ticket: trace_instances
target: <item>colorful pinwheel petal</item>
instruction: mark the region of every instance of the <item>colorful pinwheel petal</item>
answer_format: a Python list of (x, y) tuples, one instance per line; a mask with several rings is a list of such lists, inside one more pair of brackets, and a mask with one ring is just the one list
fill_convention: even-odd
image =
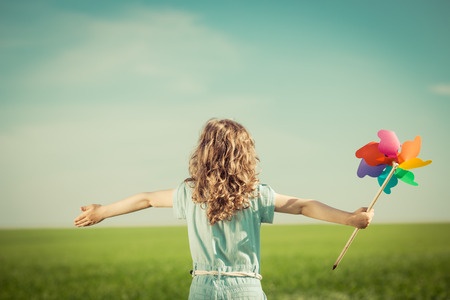
[(397, 185), (399, 179), (404, 182), (417, 187), (418, 183), (414, 181), (414, 174), (409, 170), (415, 168), (426, 166), (432, 162), (431, 160), (424, 161), (416, 156), (420, 154), (421, 139), (419, 135), (412, 141), (405, 141), (402, 146), (394, 131), (384, 130), (379, 130), (378, 135), (380, 142), (370, 142), (359, 149), (355, 153), (356, 157), (362, 158), (356, 174), (361, 178), (365, 176), (377, 177), (380, 187), (383, 183), (392, 169), (392, 165), (399, 164), (394, 174), (385, 187), (383, 191), (388, 194), (391, 193), (391, 189)]

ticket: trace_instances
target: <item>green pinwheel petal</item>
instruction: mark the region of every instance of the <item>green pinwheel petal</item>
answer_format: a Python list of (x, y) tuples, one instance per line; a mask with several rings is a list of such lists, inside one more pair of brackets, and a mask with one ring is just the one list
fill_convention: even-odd
[(407, 171), (407, 170), (401, 168), (397, 168), (397, 169), (395, 172), (395, 176), (399, 179), (406, 183), (414, 186), (418, 186), (418, 183), (414, 181), (414, 175), (411, 171)]

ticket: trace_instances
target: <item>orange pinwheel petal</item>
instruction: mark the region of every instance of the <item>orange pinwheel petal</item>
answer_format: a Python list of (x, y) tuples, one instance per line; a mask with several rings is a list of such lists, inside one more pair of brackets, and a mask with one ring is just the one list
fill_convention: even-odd
[(413, 141), (408, 141), (404, 142), (402, 146), (401, 151), (398, 157), (399, 161), (400, 164), (413, 158), (415, 158), (419, 155), (421, 146), (421, 137), (417, 135)]
[(408, 160), (403, 162), (404, 163), (399, 164), (399, 168), (407, 170), (411, 169), (416, 168), (422, 167), (428, 165), (432, 162), (431, 160), (423, 161), (422, 159), (415, 157), (413, 158)]

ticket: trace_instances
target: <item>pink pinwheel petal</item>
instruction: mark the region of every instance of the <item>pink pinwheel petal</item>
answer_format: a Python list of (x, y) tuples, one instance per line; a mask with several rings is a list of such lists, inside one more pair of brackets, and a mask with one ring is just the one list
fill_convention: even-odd
[(393, 131), (385, 130), (381, 130), (377, 133), (380, 139), (379, 145), (378, 147), (380, 152), (391, 158), (396, 158), (398, 154), (398, 151), (400, 147), (400, 143), (396, 135)]
[(364, 159), (362, 159), (358, 168), (357, 172), (357, 176), (361, 178), (365, 176), (376, 177), (380, 176), (387, 165), (386, 164), (382, 164), (377, 166), (372, 166), (367, 164)]
[(401, 151), (398, 157), (399, 159), (399, 163), (403, 163), (405, 161), (409, 160), (418, 156), (420, 152), (421, 144), (421, 140), (420, 136), (416, 136), (414, 140), (412, 141), (407, 141), (403, 143)]

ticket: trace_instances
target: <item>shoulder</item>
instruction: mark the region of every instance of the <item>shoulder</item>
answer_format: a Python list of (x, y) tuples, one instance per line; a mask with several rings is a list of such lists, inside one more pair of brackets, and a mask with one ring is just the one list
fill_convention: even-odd
[(260, 199), (264, 199), (272, 201), (274, 201), (275, 197), (275, 191), (267, 184), (258, 184), (257, 189), (256, 187), (257, 197)]
[(191, 181), (185, 180), (181, 182), (176, 189), (176, 195), (180, 194), (180, 196), (184, 195), (188, 193), (192, 193), (193, 186), (193, 182)]
[(265, 184), (259, 184), (256, 188), (256, 193), (257, 193), (256, 197), (253, 202), (254, 207), (259, 213), (261, 222), (266, 223), (272, 223), (273, 221), (275, 206), (275, 193), (273, 189), (269, 185)]
[(182, 181), (178, 186), (173, 194), (173, 206), (175, 213), (176, 217), (180, 219), (184, 219), (186, 218), (186, 214), (187, 206), (193, 201), (188, 201), (192, 199), (192, 190), (191, 183), (190, 183), (186, 181)]

